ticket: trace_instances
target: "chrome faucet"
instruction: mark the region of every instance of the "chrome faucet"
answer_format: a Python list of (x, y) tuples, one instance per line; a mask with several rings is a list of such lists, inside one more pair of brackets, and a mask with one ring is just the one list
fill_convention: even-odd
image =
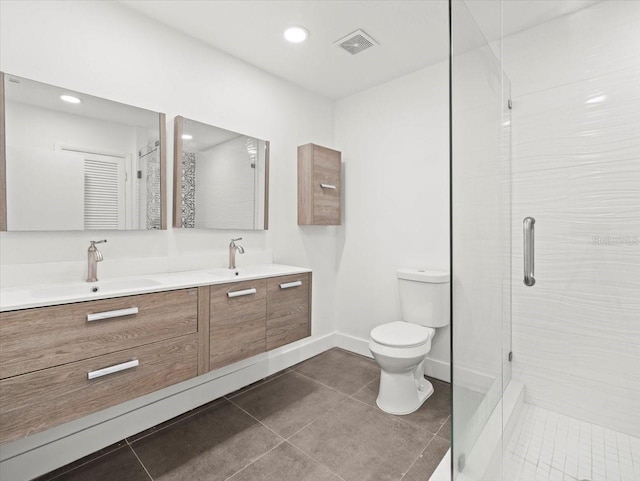
[(90, 241), (90, 245), (88, 249), (88, 273), (86, 281), (89, 282), (94, 282), (98, 281), (97, 276), (97, 262), (103, 261), (103, 255), (97, 248), (94, 244), (105, 243), (108, 241), (106, 239), (98, 241)]
[(236, 269), (235, 261), (236, 251), (243, 255), (245, 251), (243, 247), (234, 243), (237, 241), (242, 240), (242, 238), (237, 238), (235, 239), (231, 239), (229, 246), (229, 264), (228, 269)]

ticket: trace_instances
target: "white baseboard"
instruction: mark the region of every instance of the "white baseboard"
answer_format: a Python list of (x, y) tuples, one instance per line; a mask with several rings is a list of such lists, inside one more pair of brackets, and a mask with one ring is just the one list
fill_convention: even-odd
[[(368, 346), (369, 340), (360, 338), (337, 332), (335, 335), (335, 346), (370, 358), (373, 358)], [(430, 358), (427, 356), (428, 360), (425, 371), (428, 376), (447, 382), (450, 382), (450, 364), (447, 362)]]
[(263, 354), (119, 405), (2, 446), (0, 453), (0, 479), (17, 481), (28, 480), (58, 468), (128, 437), (216, 399), (323, 352), (335, 346), (334, 333), (320, 337), (308, 338), (276, 350)]
[(368, 340), (363, 339), (352, 336), (343, 333), (335, 332), (335, 346), (339, 348), (344, 349), (351, 352), (359, 354), (366, 357), (373, 358), (368, 346)]

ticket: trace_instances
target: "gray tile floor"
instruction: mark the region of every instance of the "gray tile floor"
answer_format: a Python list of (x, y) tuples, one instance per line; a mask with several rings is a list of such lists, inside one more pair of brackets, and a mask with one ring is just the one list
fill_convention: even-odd
[(382, 412), (375, 405), (379, 380), (379, 369), (375, 361), (338, 349), (333, 349), (298, 365), (148, 430), (41, 477), (39, 481), (61, 480), (124, 481), (224, 480), (235, 481), (426, 481), (446, 452), (450, 443), (450, 385), (433, 379), (435, 393), (418, 411), (406, 416), (394, 416)]

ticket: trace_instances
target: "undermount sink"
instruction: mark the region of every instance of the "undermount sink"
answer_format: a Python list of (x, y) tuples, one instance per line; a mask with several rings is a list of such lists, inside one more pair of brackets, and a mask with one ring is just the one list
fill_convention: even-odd
[(93, 283), (78, 283), (38, 288), (31, 291), (31, 296), (39, 298), (59, 297), (61, 298), (88, 295), (95, 293), (122, 291), (152, 287), (162, 285), (161, 283), (151, 279), (131, 278), (133, 279), (115, 279), (95, 282)]

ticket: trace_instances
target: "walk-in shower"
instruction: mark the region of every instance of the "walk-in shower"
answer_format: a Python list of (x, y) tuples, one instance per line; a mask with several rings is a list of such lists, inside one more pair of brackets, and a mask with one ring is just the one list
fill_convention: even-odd
[(473, 1), (451, 0), (452, 276), (453, 479), (499, 481), (640, 481), (640, 1)]

